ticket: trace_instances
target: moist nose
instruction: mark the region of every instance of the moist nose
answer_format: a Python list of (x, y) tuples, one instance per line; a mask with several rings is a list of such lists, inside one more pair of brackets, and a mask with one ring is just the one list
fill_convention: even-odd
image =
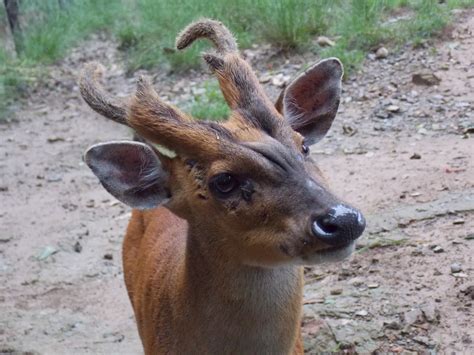
[(361, 212), (356, 209), (346, 205), (340, 204), (330, 209), (330, 210), (325, 214), (314, 217), (311, 222), (311, 230), (314, 236), (321, 241), (327, 244), (335, 246), (347, 244), (355, 240), (361, 236), (365, 228), (366, 222)]

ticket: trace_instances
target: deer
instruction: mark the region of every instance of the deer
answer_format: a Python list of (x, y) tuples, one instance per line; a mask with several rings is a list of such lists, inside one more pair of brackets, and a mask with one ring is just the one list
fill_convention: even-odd
[[(213, 46), (201, 56), (218, 81), (224, 98), (231, 112), (227, 120), (221, 122), (197, 120), (160, 99), (150, 80), (145, 75), (138, 79), (135, 93), (125, 98), (113, 97), (101, 84), (103, 68), (99, 63), (87, 63), (79, 80), (81, 94), (87, 104), (100, 115), (133, 129), (138, 139), (95, 144), (84, 153), (84, 161), (111, 195), (133, 208), (123, 244), (123, 265), (125, 282), (145, 354), (303, 354), (301, 326), (304, 279), (303, 266), (343, 260), (353, 252), (356, 240), (364, 232), (365, 220), (361, 212), (343, 201), (332, 192), (310, 152), (309, 146), (321, 140), (329, 130), (337, 112), (340, 100), (343, 71), (342, 63), (336, 58), (324, 59), (305, 70), (285, 87), (274, 104), (265, 93), (249, 63), (240, 55), (235, 37), (220, 21), (204, 18), (189, 25), (177, 36), (176, 47), (181, 51), (199, 39), (209, 40)], [(165, 155), (161, 146), (174, 153)]]

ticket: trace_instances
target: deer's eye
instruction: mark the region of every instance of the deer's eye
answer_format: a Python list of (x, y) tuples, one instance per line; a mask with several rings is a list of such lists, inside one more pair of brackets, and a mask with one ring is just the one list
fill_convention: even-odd
[(218, 194), (218, 196), (223, 197), (227, 197), (239, 187), (239, 181), (235, 177), (230, 174), (226, 173), (221, 173), (211, 178), (210, 185), (211, 190)]

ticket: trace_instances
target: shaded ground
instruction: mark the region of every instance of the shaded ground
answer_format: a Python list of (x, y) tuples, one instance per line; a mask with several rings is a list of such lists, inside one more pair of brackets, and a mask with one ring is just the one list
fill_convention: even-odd
[[(328, 139), (311, 149), (329, 178), (335, 191), (360, 207), (367, 214), (368, 230), (353, 258), (343, 263), (307, 270), (303, 327), (307, 351), (331, 350), (396, 352), (427, 351), (474, 353), (473, 303), (474, 291), (473, 232), (474, 190), (473, 144), (469, 134), (474, 130), (474, 17), (472, 13), (459, 14), (459, 20), (451, 34), (436, 46), (417, 49), (406, 48), (381, 60), (368, 59), (360, 73), (345, 83), (341, 111)], [(123, 94), (133, 91), (134, 79), (127, 80), (113, 45), (99, 37), (91, 40), (54, 68), (49, 88), (33, 94), (27, 106), (17, 113), (18, 122), (0, 127), (0, 352), (33, 351), (40, 353), (141, 353), (141, 347), (123, 282), (121, 263), (121, 242), (130, 211), (108, 195), (81, 161), (82, 151), (92, 143), (131, 137), (129, 131), (94, 114), (80, 100), (75, 79), (79, 67), (86, 61), (97, 60), (109, 67), (107, 84), (114, 93)], [(278, 93), (276, 75), (284, 79), (316, 59), (309, 56), (294, 56), (286, 60), (269, 48), (264, 47), (245, 52), (258, 68), (262, 79), (273, 96)], [(169, 100), (180, 101), (197, 91), (204, 74), (197, 73), (181, 78), (153, 72), (158, 91)], [(438, 86), (413, 85), (412, 75), (421, 71), (435, 73), (441, 80)]]

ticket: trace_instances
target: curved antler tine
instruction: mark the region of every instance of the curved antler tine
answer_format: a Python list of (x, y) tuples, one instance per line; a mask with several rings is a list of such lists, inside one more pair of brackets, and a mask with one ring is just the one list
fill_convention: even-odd
[(237, 52), (238, 48), (237, 43), (234, 37), (231, 33), (221, 22), (209, 19), (202, 19), (187, 26), (178, 36), (176, 40), (176, 45), (177, 49), (181, 50), (192, 44), (196, 39), (203, 38), (209, 39), (214, 45), (218, 53), (223, 54), (233, 52)]
[(127, 115), (127, 105), (124, 99), (118, 99), (113, 97), (105, 91), (99, 81), (102, 75), (103, 69), (103, 65), (93, 62), (85, 65), (85, 66), (79, 81), (80, 91), (83, 98), (92, 109), (103, 116), (123, 125), (128, 125), (126, 117)]
[(234, 110), (240, 110), (243, 118), (250, 123), (269, 132), (273, 132), (278, 123), (279, 114), (264, 92), (257, 78), (249, 64), (239, 55), (236, 41), (229, 30), (220, 22), (208, 19), (203, 19), (192, 24), (185, 28), (177, 38), (176, 45), (178, 49), (183, 49), (193, 43), (196, 39), (205, 38), (211, 41), (216, 48), (216, 53), (204, 53), (203, 58), (217, 77), (223, 94), (230, 108)]
[(186, 156), (194, 156), (204, 160), (211, 159), (228, 151), (224, 148), (228, 145), (227, 137), (223, 137), (221, 132), (213, 132), (210, 126), (197, 122), (174, 106), (166, 103), (161, 100), (153, 88), (148, 78), (142, 76), (138, 79), (136, 92), (131, 100), (128, 115), (128, 121), (131, 127), (136, 130), (139, 134), (151, 142), (162, 145), (177, 152), (179, 154)]

